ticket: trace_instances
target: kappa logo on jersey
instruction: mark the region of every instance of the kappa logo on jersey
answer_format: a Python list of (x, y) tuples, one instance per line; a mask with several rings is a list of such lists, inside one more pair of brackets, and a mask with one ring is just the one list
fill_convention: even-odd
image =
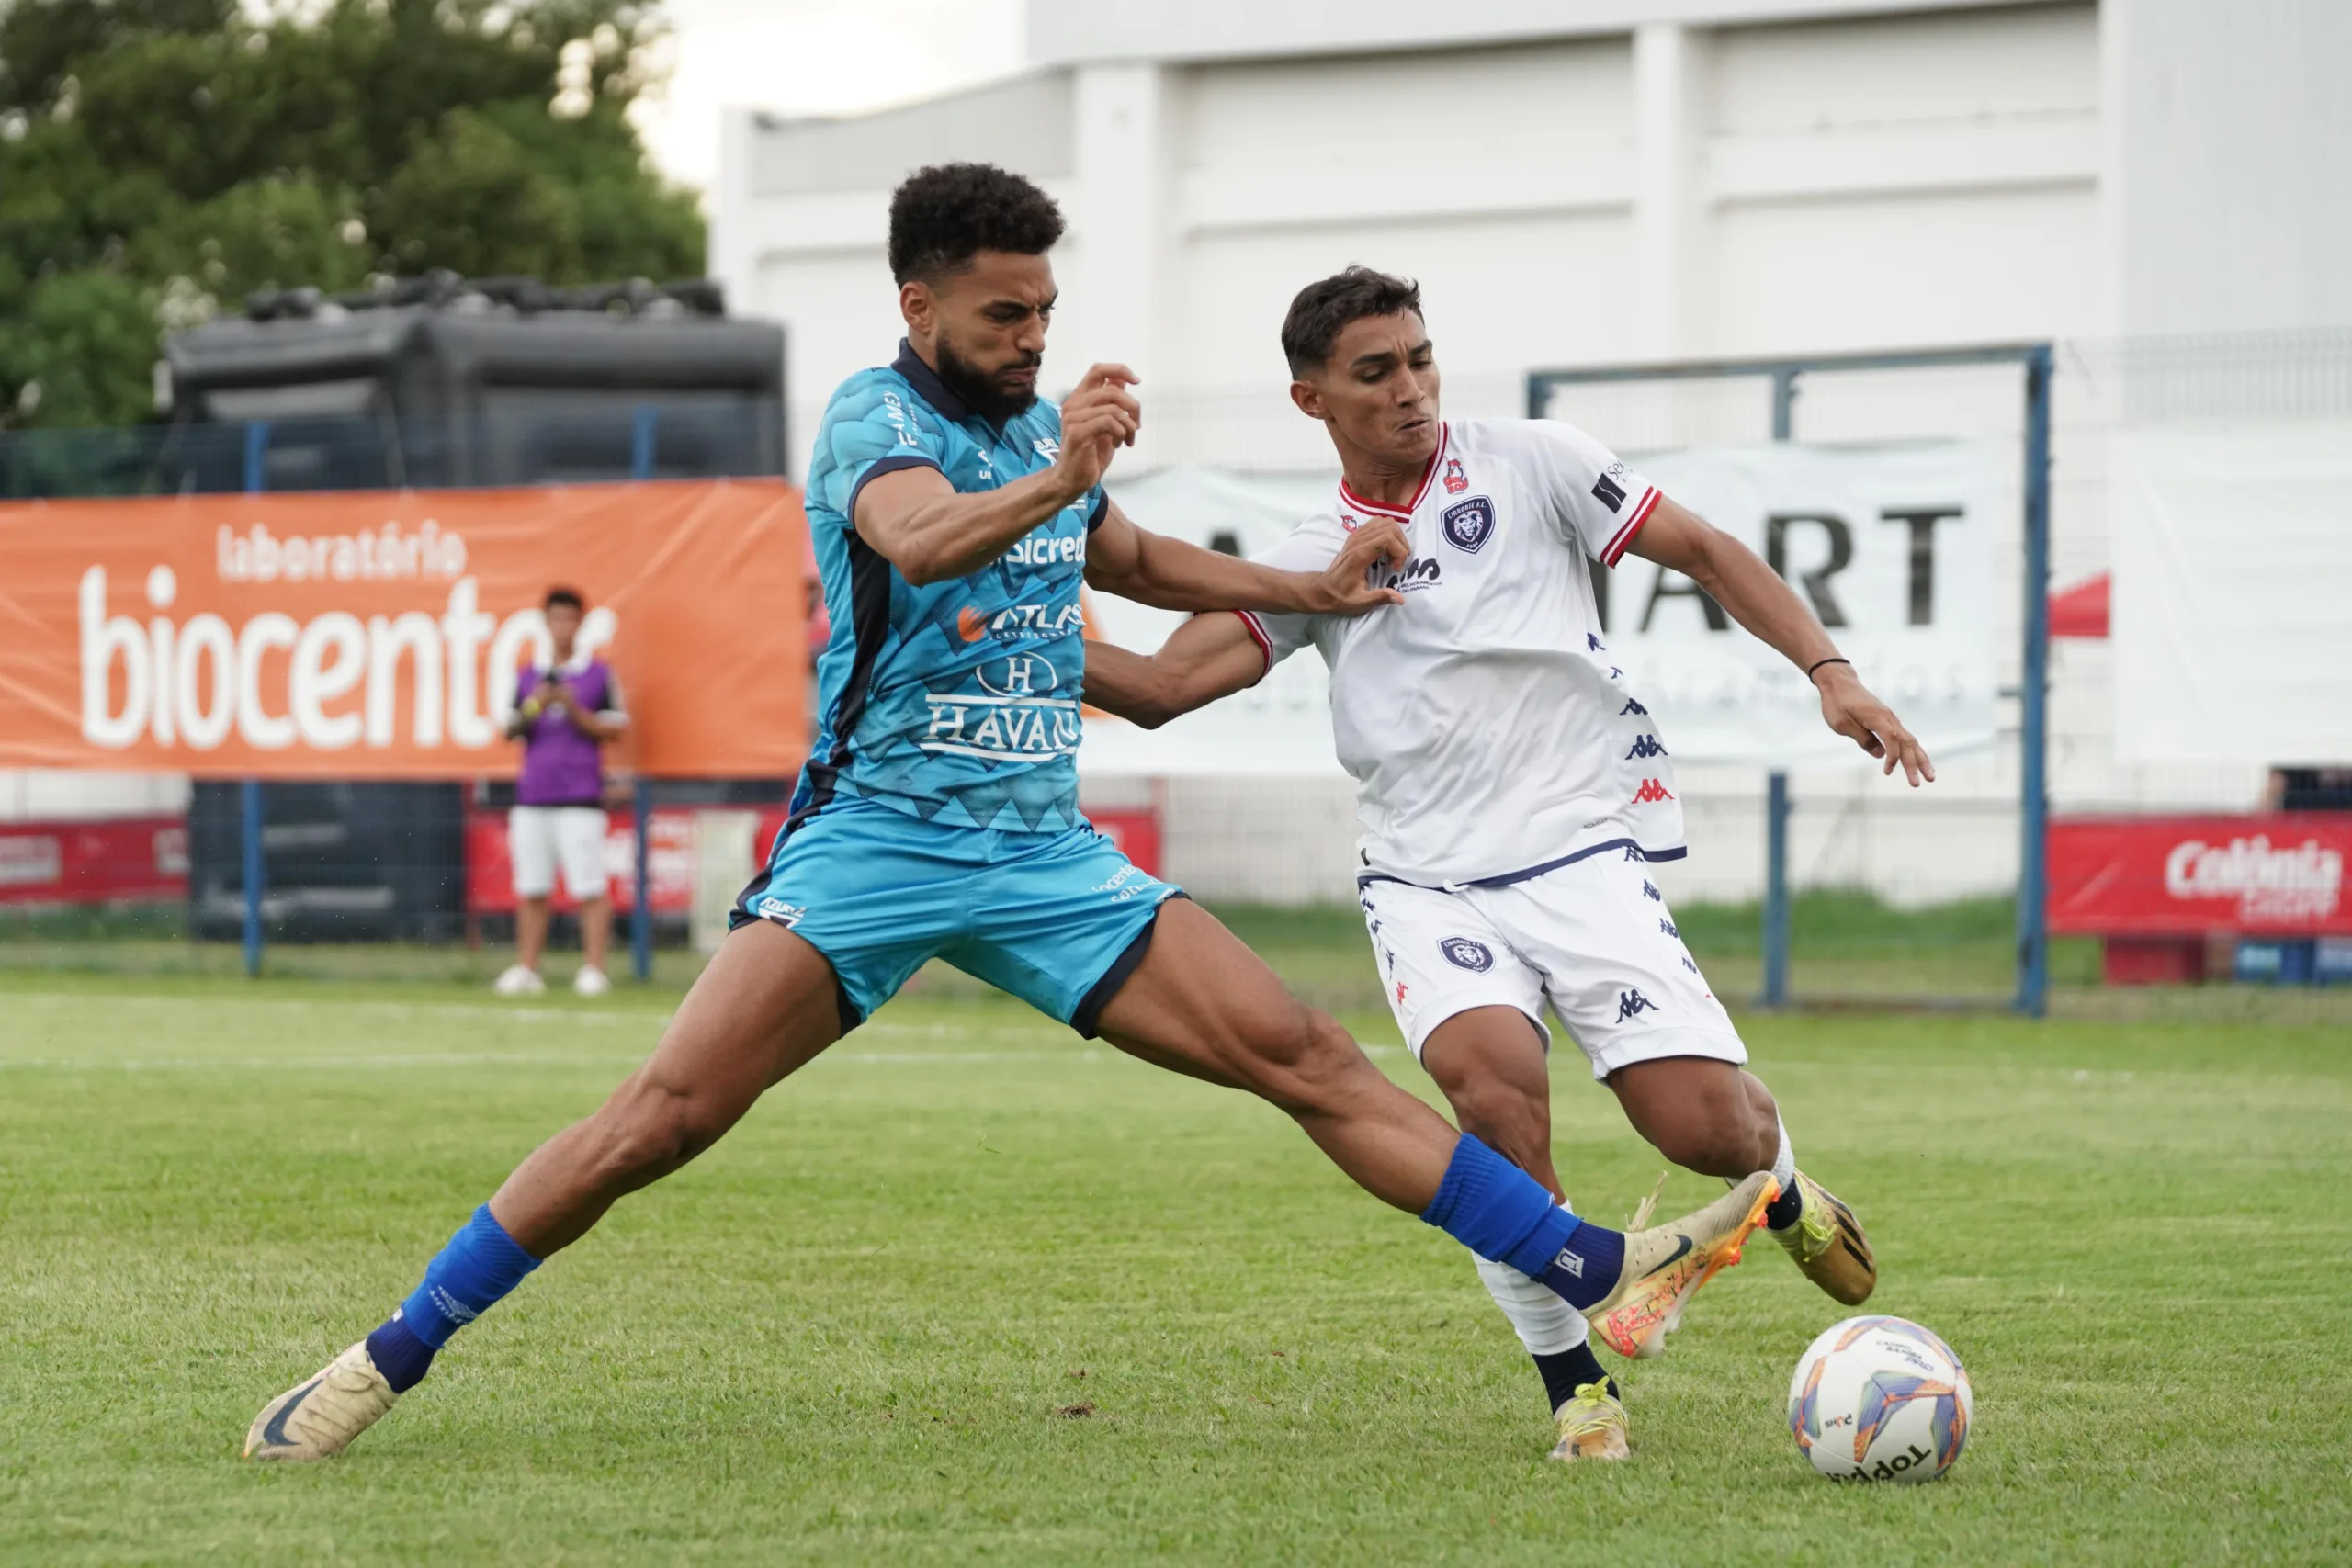
[(1483, 943), (1464, 937), (1450, 937), (1441, 941), (1439, 946), (1443, 956), (1457, 967), (1476, 973), (1484, 973), (1491, 968), (1494, 961), (1491, 950)]
[(1624, 760), (1645, 759), (1668, 753), (1654, 734), (1645, 734), (1636, 739)]
[(1458, 458), (1449, 457), (1444, 467), (1443, 482), (1446, 491), (1451, 494), (1460, 494), (1467, 489), (1469, 482)]
[(1675, 799), (1675, 795), (1656, 778), (1649, 778), (1644, 780), (1633, 796), (1632, 805), (1648, 804)]
[(1495, 524), (1495, 515), (1491, 501), (1486, 497), (1476, 497), (1448, 508), (1442, 515), (1442, 531), (1449, 543), (1467, 553), (1477, 552), (1493, 534)]
[(1630, 1020), (1645, 1010), (1657, 1010), (1657, 1006), (1636, 988), (1629, 988), (1621, 993), (1617, 1021), (1623, 1022)]
[(1619, 717), (1630, 715), (1647, 716), (1648, 710), (1638, 701), (1629, 697), (1621, 712)]
[[(1380, 585), (1405, 592), (1408, 592), (1438, 586), (1441, 580), (1441, 567), (1436, 558), (1408, 558), (1402, 569), (1385, 575)], [(1375, 575), (1380, 575), (1380, 569), (1375, 566), (1373, 570)]]

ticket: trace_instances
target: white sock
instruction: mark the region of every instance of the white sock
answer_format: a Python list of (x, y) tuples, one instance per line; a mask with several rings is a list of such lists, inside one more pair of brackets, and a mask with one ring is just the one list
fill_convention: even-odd
[(1796, 1167), (1788, 1133), (1784, 1123), (1775, 1115), (1778, 1131), (1778, 1151), (1770, 1170), (1782, 1191), (1787, 1191), (1794, 1181)]
[(1589, 1335), (1586, 1318), (1554, 1291), (1507, 1265), (1474, 1256), (1479, 1277), (1531, 1355), (1545, 1356), (1565, 1353), (1586, 1342)]

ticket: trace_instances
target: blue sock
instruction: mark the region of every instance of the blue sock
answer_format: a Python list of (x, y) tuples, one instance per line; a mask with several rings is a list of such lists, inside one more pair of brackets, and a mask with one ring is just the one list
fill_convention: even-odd
[(514, 1242), (484, 1204), (454, 1234), (448, 1245), (428, 1264), (423, 1280), (392, 1317), (368, 1337), (369, 1354), (397, 1393), (422, 1379), (435, 1354), (455, 1332), (513, 1291), (540, 1263)]
[(395, 1393), (403, 1393), (422, 1380), (431, 1366), (436, 1349), (419, 1339), (397, 1311), (394, 1315), (367, 1337), (366, 1345), (370, 1359)]
[(1437, 1194), (1420, 1218), (1443, 1230), (1480, 1256), (1502, 1262), (1546, 1285), (1580, 1310), (1599, 1303), (1614, 1286), (1623, 1263), (1623, 1234), (1582, 1221), (1557, 1204), (1539, 1183), (1472, 1135), (1462, 1134)]

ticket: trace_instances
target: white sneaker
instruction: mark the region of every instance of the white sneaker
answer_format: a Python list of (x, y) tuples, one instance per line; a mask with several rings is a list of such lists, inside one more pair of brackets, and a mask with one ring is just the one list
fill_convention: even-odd
[(574, 976), (573, 988), (576, 994), (584, 998), (603, 997), (611, 990), (611, 981), (600, 968), (584, 965)]
[(537, 972), (517, 964), (509, 967), (499, 976), (493, 984), (494, 994), (503, 997), (535, 996), (545, 992), (545, 982)]
[(398, 1396), (372, 1362), (364, 1341), (348, 1348), (319, 1373), (272, 1400), (253, 1421), (243, 1451), (247, 1459), (269, 1461), (315, 1461), (338, 1453), (390, 1408)]

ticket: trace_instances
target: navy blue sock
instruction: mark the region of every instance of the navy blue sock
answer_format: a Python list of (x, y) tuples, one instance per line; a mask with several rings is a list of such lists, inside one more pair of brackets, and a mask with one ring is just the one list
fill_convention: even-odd
[(1783, 1230), (1795, 1224), (1801, 1213), (1803, 1200), (1802, 1190), (1792, 1180), (1765, 1209), (1765, 1222), (1767, 1228), (1777, 1231)]
[(399, 1313), (368, 1336), (366, 1343), (368, 1355), (395, 1393), (404, 1393), (425, 1376), (436, 1351), (414, 1335)]
[(1582, 1221), (1559, 1205), (1539, 1183), (1472, 1135), (1461, 1135), (1439, 1190), (1420, 1218), (1442, 1229), (1480, 1256), (1504, 1263), (1545, 1284), (1580, 1310), (1597, 1303), (1613, 1289), (1623, 1260), (1623, 1235)]
[(1555, 1414), (1574, 1394), (1578, 1386), (1600, 1382), (1611, 1396), (1623, 1399), (1622, 1391), (1597, 1359), (1589, 1341), (1562, 1353), (1532, 1355), (1544, 1384), (1551, 1408)]

